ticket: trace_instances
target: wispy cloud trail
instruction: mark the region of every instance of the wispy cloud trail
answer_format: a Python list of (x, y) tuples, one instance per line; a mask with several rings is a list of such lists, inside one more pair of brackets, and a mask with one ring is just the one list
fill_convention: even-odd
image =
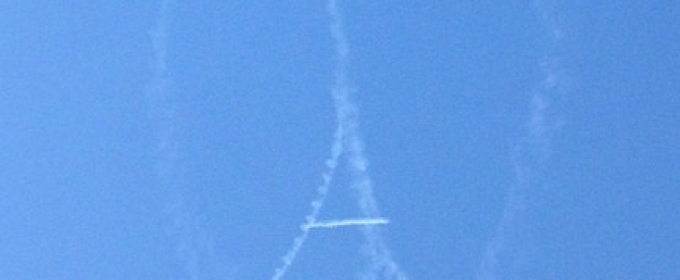
[[(363, 215), (368, 218), (376, 218), (381, 216), (374, 194), (371, 180), (367, 171), (368, 161), (364, 153), (364, 144), (360, 132), (359, 126), (358, 109), (351, 99), (351, 84), (348, 76), (349, 52), (349, 45), (344, 27), (343, 17), (336, 0), (329, 0), (326, 5), (331, 21), (331, 33), (335, 42), (336, 59), (335, 80), (332, 90), (332, 94), (343, 135), (342, 139), (345, 147), (348, 159), (348, 166), (351, 177), (351, 186), (358, 193), (359, 201), (359, 207)], [(388, 247), (377, 227), (364, 227), (362, 230), (366, 241), (365, 250), (371, 261), (370, 270), (362, 277), (368, 280), (377, 279), (380, 275), (387, 279), (408, 279), (394, 260)]]
[(350, 226), (365, 226), (384, 225), (389, 223), (389, 220), (382, 218), (374, 218), (370, 219), (354, 219), (336, 220), (317, 222), (307, 227), (310, 229), (321, 228), (334, 228)]
[[(518, 269), (520, 255), (525, 253), (520, 240), (528, 236), (525, 225), (527, 212), (528, 196), (537, 190), (544, 182), (546, 163), (551, 153), (551, 143), (553, 136), (560, 127), (560, 123), (553, 109), (554, 104), (559, 97), (565, 78), (564, 72), (559, 63), (559, 57), (553, 49), (550, 54), (545, 56), (539, 63), (543, 78), (531, 98), (530, 117), (525, 128), (525, 134), (519, 141), (513, 154), (513, 163), (517, 182), (510, 187), (504, 210), (497, 228), (495, 237), (488, 245), (480, 266), (478, 276), (479, 280), (507, 279), (508, 274)], [(535, 7), (546, 31), (550, 34), (551, 44), (558, 43), (565, 35), (556, 22), (554, 13), (548, 1), (535, 1)]]
[(162, 186), (168, 190), (172, 195), (167, 211), (172, 216), (171, 233), (176, 242), (174, 253), (182, 264), (184, 272), (189, 279), (196, 280), (201, 276), (199, 267), (201, 254), (209, 248), (209, 240), (202, 230), (198, 218), (186, 205), (185, 200), (181, 194), (181, 178), (178, 174), (177, 162), (178, 154), (178, 144), (174, 125), (176, 121), (175, 104), (175, 97), (172, 92), (171, 87), (172, 81), (169, 74), (167, 62), (167, 44), (168, 28), (171, 17), (170, 12), (173, 0), (163, 0), (160, 5), (154, 29), (150, 33), (153, 48), (152, 77), (146, 90), (146, 96), (148, 104), (148, 114), (157, 135), (157, 142), (154, 153), (155, 159), (155, 171)]

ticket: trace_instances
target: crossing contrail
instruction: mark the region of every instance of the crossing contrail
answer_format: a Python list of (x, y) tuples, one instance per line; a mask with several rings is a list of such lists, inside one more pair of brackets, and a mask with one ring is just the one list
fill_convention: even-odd
[(336, 220), (317, 222), (308, 226), (307, 229), (322, 228), (335, 228), (349, 226), (365, 226), (384, 225), (389, 223), (389, 220), (382, 218), (376, 218), (372, 219), (354, 219)]
[(345, 136), (344, 131), (346, 130), (343, 116), (343, 112), (339, 108), (337, 102), (335, 102), (335, 110), (337, 126), (334, 133), (333, 141), (331, 147), (331, 155), (326, 161), (326, 170), (322, 175), (322, 182), (317, 189), (317, 194), (315, 199), (310, 203), (311, 209), (310, 213), (305, 217), (305, 221), (300, 227), (302, 231), (298, 236), (294, 238), (292, 247), (289, 250), (282, 258), (283, 264), (275, 270), (272, 280), (277, 280), (282, 278), (286, 273), (293, 263), (299, 251), (308, 237), (309, 230), (313, 224), (315, 224), (319, 213), (324, 204), (334, 177), (340, 156), (344, 153), (343, 139)]
[[(331, 93), (335, 110), (337, 126), (334, 135), (330, 158), (326, 162), (327, 170), (322, 174), (323, 182), (317, 189), (317, 198), (311, 202), (312, 210), (305, 218), (305, 222), (300, 227), (302, 231), (294, 240), (292, 248), (282, 257), (283, 265), (276, 269), (272, 280), (277, 280), (282, 278), (290, 267), (308, 236), (310, 229), (321, 223), (316, 222), (320, 210), (323, 206), (331, 183), (334, 177), (340, 156), (347, 153), (349, 163), (348, 164), (352, 178), (352, 188), (359, 193), (359, 203), (362, 214), (369, 219), (379, 219), (380, 215), (373, 194), (372, 185), (366, 171), (367, 160), (363, 154), (363, 142), (359, 134), (358, 107), (350, 100), (351, 86), (348, 76), (348, 63), (349, 45), (345, 35), (342, 17), (335, 0), (328, 0), (327, 9), (331, 22), (330, 30), (335, 43), (335, 60), (334, 81), (331, 89)], [(376, 275), (380, 273), (391, 279), (407, 279), (391, 256), (386, 244), (375, 227), (365, 227), (363, 232), (366, 240), (366, 251), (371, 259), (371, 269), (364, 279), (375, 279)]]
[(272, 280), (277, 280), (282, 278), (291, 266), (302, 246), (308, 237), (309, 231), (312, 225), (315, 224), (319, 213), (326, 199), (337, 165), (338, 160), (343, 151), (342, 140), (342, 125), (337, 126), (331, 151), (331, 156), (326, 162), (327, 169), (322, 176), (323, 182), (317, 189), (317, 196), (311, 203), (312, 210), (305, 218), (305, 222), (300, 227), (302, 231), (293, 241), (293, 244), (291, 248), (282, 258), (283, 264), (275, 270)]
[[(359, 127), (358, 108), (351, 99), (351, 83), (349, 77), (349, 45), (344, 27), (343, 17), (336, 0), (329, 0), (326, 5), (331, 21), (331, 33), (335, 42), (336, 61), (335, 82), (332, 89), (332, 93), (341, 124), (343, 135), (342, 139), (346, 149), (351, 180), (351, 187), (358, 193), (360, 210), (365, 217), (370, 218), (380, 217), (380, 212), (373, 191), (371, 179), (367, 171), (368, 161), (364, 153), (364, 146)], [(362, 231), (365, 239), (364, 251), (370, 259), (370, 269), (362, 278), (369, 280), (376, 279), (380, 275), (388, 279), (408, 279), (405, 274), (394, 260), (388, 247), (377, 227), (363, 227)]]

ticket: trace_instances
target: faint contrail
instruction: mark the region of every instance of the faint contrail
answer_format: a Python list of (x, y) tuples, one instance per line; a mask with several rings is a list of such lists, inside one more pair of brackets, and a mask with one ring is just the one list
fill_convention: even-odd
[[(380, 217), (380, 212), (373, 194), (372, 183), (367, 171), (368, 161), (364, 154), (364, 144), (360, 134), (358, 113), (358, 109), (351, 99), (351, 84), (348, 76), (349, 52), (349, 45), (344, 28), (343, 17), (336, 0), (329, 0), (326, 5), (331, 21), (331, 33), (335, 41), (336, 62), (335, 75), (335, 80), (332, 90), (332, 94), (339, 117), (343, 135), (342, 139), (348, 155), (348, 167), (350, 171), (352, 188), (359, 194), (359, 208), (364, 216), (370, 218)], [(370, 271), (364, 275), (364, 279), (375, 279), (381, 275), (388, 279), (407, 279), (406, 275), (402, 272), (398, 265), (393, 259), (390, 251), (377, 227), (364, 227), (362, 230), (366, 241), (364, 250), (371, 260)]]
[(176, 120), (175, 106), (175, 97), (170, 88), (172, 81), (168, 72), (167, 59), (167, 45), (168, 27), (170, 20), (170, 10), (173, 0), (165, 0), (161, 2), (156, 21), (156, 25), (150, 33), (153, 48), (152, 77), (146, 90), (146, 96), (149, 108), (148, 113), (157, 136), (157, 144), (155, 148), (155, 170), (162, 186), (167, 188), (172, 197), (167, 210), (172, 217), (171, 235), (175, 238), (177, 243), (174, 250), (175, 255), (182, 263), (182, 268), (189, 279), (198, 280), (200, 273), (199, 268), (201, 253), (209, 247), (208, 239), (201, 229), (198, 219), (193, 212), (188, 209), (181, 193), (181, 178), (177, 173), (178, 143), (175, 134), (175, 128), (174, 124)]
[[(528, 195), (537, 190), (543, 183), (544, 172), (545, 166), (550, 154), (550, 144), (553, 134), (560, 128), (561, 124), (556, 118), (552, 108), (556, 100), (563, 89), (565, 76), (558, 60), (559, 55), (549, 54), (539, 62), (544, 77), (538, 88), (531, 97), (531, 112), (524, 137), (519, 141), (513, 154), (513, 162), (517, 183), (509, 188), (507, 200), (495, 236), (487, 247), (479, 269), (478, 280), (490, 280), (497, 279), (502, 272), (504, 276), (511, 272), (500, 270), (504, 269), (517, 269), (519, 265), (518, 259), (520, 254), (527, 254), (526, 248), (522, 248), (521, 240), (530, 234), (526, 232)], [(536, 7), (544, 27), (551, 37), (551, 43), (557, 43), (563, 38), (564, 34), (557, 24), (552, 10), (546, 1), (535, 1)]]
[(371, 219), (354, 219), (336, 220), (317, 222), (306, 227), (309, 229), (320, 228), (333, 228), (349, 226), (365, 226), (384, 225), (389, 223), (389, 220), (382, 218), (375, 218)]

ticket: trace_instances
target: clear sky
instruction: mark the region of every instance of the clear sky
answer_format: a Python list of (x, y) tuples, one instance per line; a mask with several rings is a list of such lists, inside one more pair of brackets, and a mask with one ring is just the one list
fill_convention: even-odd
[[(0, 243), (0, 279), (178, 279), (272, 279), (299, 235), (309, 233), (282, 279), (506, 279), (680, 279), (680, 2), (674, 1), (338, 1), (330, 13), (326, 1), (85, 1), (77, 2), (1, 0), (0, 5)], [(325, 185), (330, 189), (315, 217), (320, 221), (380, 216), (390, 220), (387, 225), (305, 229), (306, 220)]]

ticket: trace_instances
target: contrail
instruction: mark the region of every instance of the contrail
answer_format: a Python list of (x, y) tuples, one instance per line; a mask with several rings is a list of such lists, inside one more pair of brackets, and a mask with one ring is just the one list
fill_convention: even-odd
[(202, 252), (209, 250), (209, 240), (201, 229), (198, 219), (194, 213), (189, 210), (181, 193), (181, 177), (177, 173), (178, 142), (175, 135), (175, 128), (174, 124), (176, 120), (175, 106), (175, 97), (170, 89), (172, 81), (168, 72), (167, 59), (167, 45), (168, 27), (170, 20), (170, 10), (173, 0), (165, 0), (161, 2), (156, 21), (156, 25), (150, 33), (153, 48), (152, 77), (145, 92), (149, 108), (148, 114), (157, 135), (157, 142), (154, 153), (155, 159), (155, 171), (162, 186), (166, 187), (173, 194), (167, 210), (172, 217), (171, 234), (176, 241), (174, 252), (178, 260), (182, 262), (182, 269), (190, 280), (199, 280), (200, 272), (199, 266)]
[(349, 226), (365, 226), (384, 225), (389, 223), (389, 220), (382, 218), (375, 218), (373, 219), (355, 219), (335, 220), (319, 222), (312, 224), (307, 227), (308, 229), (321, 228), (335, 228)]
[[(294, 239), (292, 248), (282, 257), (283, 265), (275, 270), (272, 280), (277, 280), (283, 277), (294, 261), (300, 249), (308, 237), (309, 230), (315, 226), (319, 211), (323, 206), (331, 183), (334, 177), (340, 156), (348, 152), (349, 166), (352, 176), (352, 187), (359, 192), (360, 208), (365, 217), (373, 217), (377, 219), (380, 215), (372, 193), (372, 186), (366, 172), (367, 161), (363, 155), (363, 144), (359, 133), (358, 110), (349, 97), (351, 91), (348, 75), (348, 61), (349, 45), (345, 34), (341, 16), (336, 1), (330, 0), (327, 4), (327, 8), (331, 21), (331, 35), (335, 41), (336, 63), (334, 73), (334, 80), (331, 90), (336, 116), (337, 127), (335, 131), (330, 157), (326, 162), (327, 170), (322, 174), (323, 182), (317, 189), (317, 198), (311, 202), (312, 210), (305, 218), (306, 222), (301, 225), (301, 234)], [(367, 226), (363, 233), (367, 241), (366, 252), (371, 258), (371, 272), (364, 279), (375, 279), (375, 275), (381, 272), (389, 278), (396, 279), (407, 279), (396, 263), (392, 259), (391, 254), (377, 229)]]
[[(552, 108), (561, 91), (566, 79), (558, 62), (558, 55), (553, 54), (545, 57), (539, 63), (544, 77), (531, 99), (531, 109), (530, 118), (526, 126), (527, 130), (523, 138), (519, 141), (513, 154), (513, 162), (517, 182), (508, 190), (508, 197), (494, 239), (488, 244), (479, 269), (478, 280), (491, 280), (499, 278), (502, 268), (517, 269), (519, 254), (526, 254), (526, 248), (520, 248), (520, 240), (530, 234), (526, 232), (527, 196), (543, 184), (545, 166), (550, 154), (550, 143), (554, 133), (560, 128), (560, 123), (555, 116)], [(545, 1), (535, 1), (536, 7), (544, 27), (551, 37), (551, 43), (557, 43), (563, 38), (564, 33), (556, 22), (553, 11)]]
[(326, 199), (337, 165), (338, 160), (343, 151), (342, 140), (343, 129), (341, 125), (338, 125), (337, 129), (336, 129), (331, 151), (331, 156), (326, 162), (327, 169), (322, 176), (323, 182), (317, 189), (317, 196), (311, 203), (312, 210), (305, 218), (305, 222), (300, 227), (302, 231), (294, 240), (291, 248), (282, 258), (283, 265), (275, 270), (272, 280), (277, 280), (282, 278), (291, 266), (297, 255), (300, 249), (308, 237), (309, 231), (312, 225), (316, 223), (317, 217)]
[(305, 222), (300, 227), (302, 231), (294, 240), (291, 248), (282, 258), (283, 264), (275, 270), (272, 280), (277, 280), (282, 278), (291, 266), (301, 248), (308, 236), (310, 227), (315, 224), (319, 213), (325, 202), (329, 189), (337, 168), (338, 161), (344, 149), (343, 144), (344, 131), (345, 129), (342, 120), (341, 113), (336, 106), (336, 120), (338, 124), (334, 133), (333, 141), (331, 149), (331, 156), (326, 161), (326, 170), (322, 175), (323, 182), (317, 189), (317, 197), (311, 203), (312, 210), (305, 218)]
[[(332, 89), (332, 94), (338, 114), (343, 134), (342, 139), (348, 155), (348, 166), (351, 177), (351, 186), (359, 195), (359, 208), (364, 216), (370, 218), (380, 217), (380, 212), (373, 194), (372, 183), (367, 171), (368, 161), (364, 154), (364, 145), (359, 128), (358, 108), (352, 101), (350, 97), (351, 91), (351, 84), (348, 76), (349, 52), (349, 44), (345, 33), (343, 17), (336, 0), (329, 0), (326, 5), (331, 21), (331, 33), (335, 42), (336, 61), (335, 76), (335, 82)], [(365, 239), (365, 252), (370, 258), (371, 262), (370, 269), (362, 278), (371, 280), (376, 279), (380, 275), (388, 279), (407, 279), (406, 275), (402, 272), (398, 265), (392, 258), (391, 253), (378, 228), (374, 227), (364, 227), (362, 231)]]

